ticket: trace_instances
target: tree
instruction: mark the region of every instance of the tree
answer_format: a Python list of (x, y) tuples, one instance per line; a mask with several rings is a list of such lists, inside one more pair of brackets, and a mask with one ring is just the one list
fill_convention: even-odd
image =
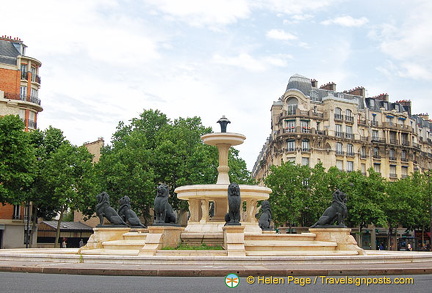
[(36, 150), (37, 160), (36, 179), (31, 190), (31, 199), (35, 208), (40, 216), (48, 217), (59, 214), (58, 226), (56, 235), (55, 246), (57, 246), (60, 232), (60, 225), (63, 219), (63, 214), (69, 210), (86, 210), (89, 205), (93, 205), (95, 193), (94, 170), (93, 172), (92, 156), (84, 146), (79, 147), (72, 145), (65, 138), (61, 130), (50, 127), (44, 131), (35, 131), (32, 135), (32, 141)]
[(30, 143), (29, 133), (24, 132), (24, 124), (18, 116), (8, 115), (0, 118), (0, 203), (21, 204), (27, 200), (28, 194), (28, 190), (33, 182), (34, 160), (34, 151)]
[(310, 176), (309, 167), (305, 166), (294, 165), (292, 162), (286, 162), (279, 166), (272, 166), (269, 174), (265, 179), (265, 185), (273, 190), (269, 199), (272, 209), (272, 215), (276, 225), (284, 225), (286, 222), (290, 227), (297, 224), (301, 221), (301, 211), (304, 206), (304, 199), (307, 187), (306, 181)]
[[(175, 209), (184, 211), (187, 207), (186, 202), (178, 200), (174, 193), (175, 187), (191, 184), (207, 184), (216, 182), (218, 161), (217, 149), (213, 146), (203, 145), (200, 136), (211, 132), (211, 128), (203, 126), (200, 117), (184, 118), (179, 118), (172, 121), (168, 119), (166, 115), (157, 110), (146, 110), (137, 118), (133, 118), (129, 124), (120, 121), (110, 146), (104, 148), (101, 159), (97, 165), (98, 176), (101, 180), (101, 185), (111, 196), (112, 202), (116, 202), (122, 195), (128, 195), (131, 199), (132, 206), (138, 213), (147, 217), (146, 223), (149, 219), (149, 210), (153, 204), (157, 186), (160, 182), (169, 185), (171, 197), (170, 201)], [(250, 178), (249, 174), (246, 170), (246, 164), (239, 157), (235, 150), (231, 150), (230, 156), (232, 156), (230, 176), (241, 183), (249, 182)]]

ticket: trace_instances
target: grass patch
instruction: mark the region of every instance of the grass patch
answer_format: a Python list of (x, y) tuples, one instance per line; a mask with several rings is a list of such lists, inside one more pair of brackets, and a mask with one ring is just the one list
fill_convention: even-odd
[(166, 247), (161, 249), (164, 250), (224, 250), (222, 246), (210, 246), (204, 243), (198, 246), (193, 246), (185, 244), (181, 244), (178, 246), (174, 248), (172, 247)]

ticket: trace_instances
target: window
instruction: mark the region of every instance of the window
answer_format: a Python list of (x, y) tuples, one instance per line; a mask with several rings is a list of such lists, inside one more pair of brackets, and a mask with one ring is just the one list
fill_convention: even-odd
[(363, 145), (360, 149), (360, 154), (361, 158), (366, 158), (366, 147), (364, 146)]
[(335, 113), (334, 116), (335, 120), (342, 120), (343, 118), (342, 112), (341, 108), (336, 107), (335, 109)]
[(401, 160), (404, 161), (408, 161), (407, 152), (406, 150), (402, 150), (401, 153)]
[(288, 115), (295, 115), (298, 105), (298, 100), (296, 98), (290, 97), (292, 98), (288, 98), (287, 103), (287, 111)]
[(363, 162), (361, 165), (361, 173), (364, 175), (366, 175), (366, 166)]
[(295, 157), (288, 157), (287, 160), (288, 162), (292, 162), (295, 163), (296, 159)]
[(286, 120), (286, 126), (287, 132), (295, 132), (296, 122), (295, 120)]
[(27, 92), (27, 87), (25, 86), (21, 86), (20, 91), (20, 96), (21, 100), (25, 101), (26, 100)]
[(353, 118), (352, 111), (349, 109), (347, 109), (346, 112), (346, 116), (345, 118), (347, 122), (353, 122), (354, 120), (354, 116)]
[(402, 166), (401, 171), (402, 178), (406, 178), (408, 175), (408, 167), (406, 166)]
[(33, 83), (34, 82), (36, 81), (36, 75), (37, 77), (36, 71), (36, 67), (33, 67), (32, 65), (31, 70), (32, 78), (31, 78)]
[(354, 162), (352, 161), (347, 161), (347, 164), (346, 169), (349, 173), (350, 172), (354, 171)]
[(346, 138), (351, 139), (353, 139), (353, 130), (352, 126), (346, 126)]
[(372, 130), (372, 140), (374, 141), (378, 141), (379, 139), (379, 134), (378, 130)]
[(310, 150), (310, 146), (309, 141), (308, 139), (304, 139), (303, 141), (302, 139), (302, 151), (304, 151), (309, 152)]
[(341, 160), (336, 160), (336, 167), (340, 170), (342, 171), (343, 169), (343, 161)]
[(347, 155), (352, 156), (354, 155), (354, 146), (351, 144), (347, 144)]
[(374, 165), (374, 171), (378, 173), (381, 173), (380, 164), (376, 163)]
[(339, 142), (337, 142), (336, 145), (336, 154), (339, 155), (343, 155), (343, 144)]
[(14, 205), (13, 208), (14, 208), (13, 211), (13, 219), (21, 219), (21, 206), (17, 205)]
[(343, 133), (342, 132), (342, 125), (338, 124), (336, 124), (335, 127), (335, 136), (338, 137), (342, 137)]
[(305, 166), (309, 166), (309, 158), (307, 157), (302, 157), (302, 165)]
[(390, 178), (397, 178), (396, 169), (396, 165), (390, 165)]
[(392, 160), (396, 160), (396, 157), (395, 153), (396, 155), (395, 149), (390, 149), (389, 152), (389, 159)]
[(291, 140), (287, 141), (287, 151), (290, 152), (294, 152), (296, 148), (295, 141), (296, 140)]
[(27, 77), (27, 64), (21, 64), (21, 79), (25, 79), (26, 81)]
[(309, 121), (305, 120), (301, 120), (300, 123), (301, 128), (303, 133), (310, 133), (310, 130)]
[(376, 158), (380, 158), (379, 152), (379, 148), (378, 147), (374, 147), (373, 150), (373, 157)]

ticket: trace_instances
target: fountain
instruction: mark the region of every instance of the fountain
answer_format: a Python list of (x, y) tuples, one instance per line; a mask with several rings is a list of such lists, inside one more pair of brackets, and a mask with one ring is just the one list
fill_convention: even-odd
[[(182, 186), (175, 189), (178, 198), (182, 200), (187, 200), (189, 205), (190, 218), (183, 234), (191, 237), (195, 236), (207, 238), (204, 235), (216, 234), (220, 233), (219, 237), (222, 237), (222, 228), (225, 223), (225, 215), (228, 211), (227, 206), (227, 192), (230, 181), (229, 177), (228, 156), (230, 147), (242, 144), (246, 138), (243, 134), (226, 132), (227, 123), (231, 123), (224, 115), (218, 122), (221, 126), (221, 132), (205, 134), (201, 138), (204, 143), (208, 145), (216, 146), (219, 153), (219, 158), (218, 175), (216, 184), (192, 185)], [(245, 226), (244, 233), (257, 234), (262, 234), (255, 215), (257, 211), (257, 202), (268, 199), (272, 190), (266, 187), (251, 185), (244, 185), (240, 184), (241, 197), (246, 210), (242, 213), (241, 225)], [(210, 207), (215, 210), (210, 217)]]

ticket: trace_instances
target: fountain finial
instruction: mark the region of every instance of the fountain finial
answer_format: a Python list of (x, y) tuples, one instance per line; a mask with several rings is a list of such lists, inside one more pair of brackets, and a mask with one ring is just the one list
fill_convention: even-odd
[(232, 123), (224, 116), (226, 115), (222, 115), (222, 118), (221, 118), (216, 122), (219, 123), (221, 127), (221, 131), (222, 133), (226, 133), (227, 125), (227, 124)]

